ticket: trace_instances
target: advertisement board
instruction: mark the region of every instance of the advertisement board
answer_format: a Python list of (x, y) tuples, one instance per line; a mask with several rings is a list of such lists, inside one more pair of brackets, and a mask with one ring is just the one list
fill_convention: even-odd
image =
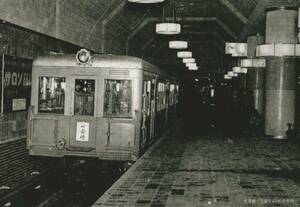
[(1, 79), (0, 77), (1, 85), (1, 104), (0, 108), (2, 113), (8, 113), (16, 111), (26, 111), (30, 105), (31, 83), (32, 60), (28, 59), (10, 56), (6, 55), (2, 55), (1, 58), (2, 59), (1, 64)]

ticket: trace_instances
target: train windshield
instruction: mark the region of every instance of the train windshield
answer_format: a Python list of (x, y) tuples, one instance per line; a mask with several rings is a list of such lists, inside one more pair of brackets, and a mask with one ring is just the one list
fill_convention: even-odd
[(131, 117), (132, 115), (131, 110), (132, 112), (132, 92), (131, 81), (129, 80), (105, 80), (105, 87), (104, 108), (104, 115), (108, 116), (121, 117)]
[(41, 113), (49, 113), (64, 114), (64, 110), (65, 90), (65, 78), (59, 77), (40, 77), (39, 80), (39, 98), (38, 111)]
[(94, 111), (95, 91), (95, 80), (85, 79), (75, 79), (75, 87), (74, 106), (74, 115), (88, 116), (92, 116), (94, 115)]

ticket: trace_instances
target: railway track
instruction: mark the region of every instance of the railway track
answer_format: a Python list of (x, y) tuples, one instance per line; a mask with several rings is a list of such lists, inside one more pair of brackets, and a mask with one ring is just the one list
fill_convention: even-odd
[(72, 163), (65, 166), (64, 170), (42, 177), (43, 176), (38, 177), (32, 182), (23, 186), (23, 189), (18, 189), (18, 191), (7, 193), (5, 198), (0, 199), (0, 207), (80, 207), (91, 206), (115, 181), (125, 172), (127, 167), (124, 168), (124, 164), (120, 162), (103, 162), (96, 159), (90, 159), (86, 160), (80, 159), (76, 159), (71, 162), (68, 159), (67, 163)]

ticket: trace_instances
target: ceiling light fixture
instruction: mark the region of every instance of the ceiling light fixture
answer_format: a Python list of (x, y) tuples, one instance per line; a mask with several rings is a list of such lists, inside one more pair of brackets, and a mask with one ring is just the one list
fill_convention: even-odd
[[(174, 35), (174, 40), (170, 41), (169, 42), (169, 48), (172, 49), (187, 49), (188, 47), (188, 42), (181, 39), (183, 38), (179, 36), (180, 37), (176, 37), (176, 40)], [(183, 25), (183, 9), (184, 8), (180, 9), (182, 13), (181, 14), (181, 24), (179, 25)]]
[[(181, 25), (177, 23), (174, 22), (176, 22), (175, 5), (174, 0), (173, 1), (173, 22), (169, 22), (157, 23), (156, 26), (156, 33), (158, 34), (169, 35), (173, 35), (180, 34), (181, 30)], [(163, 21), (164, 19), (164, 6), (163, 4)]]
[(225, 74), (224, 77), (224, 79), (229, 80), (233, 78), (227, 74)]
[(247, 68), (245, 68), (238, 66), (236, 66), (232, 68), (233, 70), (232, 71), (237, 74), (241, 74), (239, 73), (243, 74), (246, 74), (247, 72)]
[(228, 76), (233, 77), (237, 77), (238, 75), (239, 74), (232, 72), (234, 71), (229, 71), (227, 72)]
[(195, 62), (195, 58), (183, 58), (182, 61), (183, 59), (183, 63), (194, 63)]
[(178, 51), (177, 53), (177, 57), (180, 58), (191, 58), (192, 56), (192, 52), (190, 51)]
[(241, 70), (242, 68), (238, 66), (234, 66), (232, 69), (233, 72), (236, 73), (241, 73)]
[(128, 0), (129, 2), (134, 3), (143, 3), (145, 4), (150, 3), (160, 3), (165, 1), (163, 0)]
[(191, 66), (187, 68), (189, 69), (187, 70), (198, 70), (198, 66)]
[(156, 25), (156, 32), (157, 34), (172, 35), (179, 34), (181, 31), (181, 25), (177, 23), (159, 23), (157, 24)]
[(248, 70), (247, 68), (241, 68), (241, 73), (246, 74), (247, 74)]
[(169, 48), (174, 49), (187, 49), (188, 47), (188, 42), (186, 41), (172, 40), (174, 41), (169, 41)]
[(197, 66), (196, 63), (186, 63), (187, 68), (188, 67), (192, 67)]

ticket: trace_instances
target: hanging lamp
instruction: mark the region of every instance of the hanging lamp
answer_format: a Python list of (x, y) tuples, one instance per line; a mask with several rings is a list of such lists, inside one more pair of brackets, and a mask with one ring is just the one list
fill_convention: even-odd
[(238, 75), (239, 74), (232, 72), (234, 71), (228, 71), (227, 74), (231, 77), (237, 77)]
[(177, 23), (160, 23), (156, 24), (156, 33), (159, 34), (168, 35), (172, 35), (179, 34), (181, 31), (181, 25)]
[(234, 66), (232, 69), (233, 72), (236, 73), (241, 73), (241, 70), (242, 68), (238, 66)]
[(186, 66), (189, 67), (197, 66), (196, 63), (186, 63)]
[(183, 63), (194, 63), (195, 62), (195, 58), (183, 58), (182, 61), (183, 59)]
[(225, 74), (224, 77), (224, 79), (229, 80), (233, 78), (227, 74)]
[(248, 70), (246, 70), (248, 69), (243, 67), (237, 66), (236, 66), (232, 68), (234, 70), (231, 70), (235, 73), (240, 74), (238, 73), (246, 74)]
[[(156, 24), (156, 33), (158, 34), (169, 35), (173, 35), (180, 34), (181, 30), (181, 25), (177, 23), (175, 23), (175, 4), (173, 0), (173, 22), (164, 22)], [(163, 21), (164, 19), (164, 4), (163, 6)]]
[(187, 41), (177, 40), (172, 40), (174, 41), (169, 41), (169, 48), (172, 49), (187, 49), (188, 47), (188, 43)]
[(160, 3), (165, 1), (163, 0), (128, 0), (129, 2), (134, 3), (141, 3), (145, 4), (150, 3)]
[(198, 66), (191, 66), (187, 68), (189, 69), (187, 70), (198, 70)]
[(246, 74), (247, 74), (248, 70), (247, 68), (241, 68), (241, 73)]
[(177, 53), (177, 57), (180, 58), (191, 58), (192, 56), (192, 52), (190, 51), (178, 51)]
[[(174, 40), (169, 41), (169, 48), (172, 49), (187, 49), (188, 47), (188, 42), (181, 39), (182, 38), (176, 39), (174, 37)], [(183, 9), (182, 7), (181, 14), (181, 25), (183, 25)], [(175, 11), (175, 7), (174, 5), (174, 9)], [(173, 15), (176, 16), (176, 15), (177, 14)], [(175, 19), (176, 21), (176, 18)]]

